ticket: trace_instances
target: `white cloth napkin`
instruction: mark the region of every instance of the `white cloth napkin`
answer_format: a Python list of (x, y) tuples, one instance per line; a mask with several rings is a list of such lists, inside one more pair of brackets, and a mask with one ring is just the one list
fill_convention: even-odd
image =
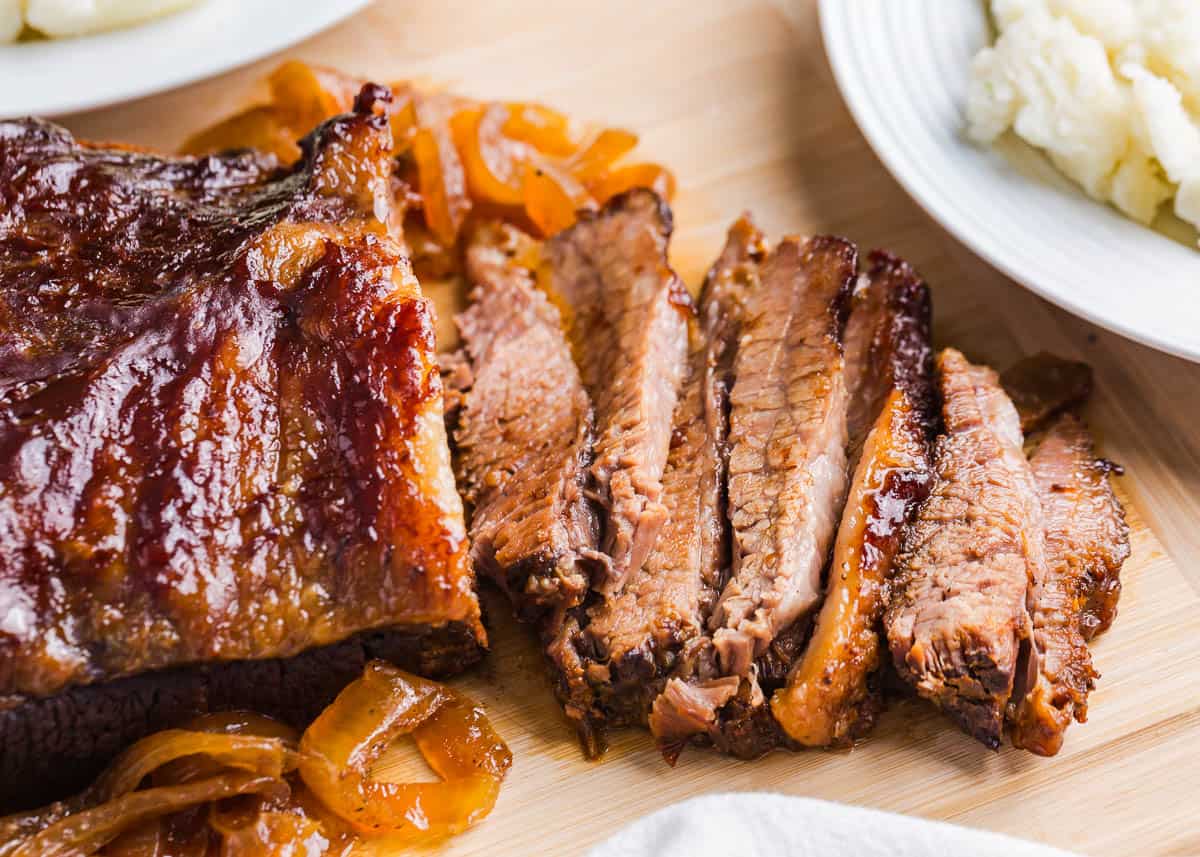
[(1002, 835), (831, 802), (766, 793), (735, 793), (701, 796), (661, 809), (633, 823), (590, 851), (586, 857), (804, 857), (927, 857), (951, 854), (975, 857), (1075, 857), (1067, 852)]

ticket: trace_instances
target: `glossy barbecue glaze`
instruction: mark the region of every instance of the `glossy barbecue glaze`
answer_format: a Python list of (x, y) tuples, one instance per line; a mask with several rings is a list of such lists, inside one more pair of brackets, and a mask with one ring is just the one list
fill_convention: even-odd
[(389, 230), (391, 133), (382, 112), (387, 92), (366, 86), (353, 114), (332, 119), (303, 141), (304, 158), (290, 170), (246, 154), (167, 160), (130, 151), (82, 146), (58, 127), (34, 119), (0, 123), (0, 632), (0, 694), (45, 696), (66, 687), (191, 662), (283, 656), (385, 625), (463, 622), (482, 640), (463, 523), (446, 450), (430, 308)]

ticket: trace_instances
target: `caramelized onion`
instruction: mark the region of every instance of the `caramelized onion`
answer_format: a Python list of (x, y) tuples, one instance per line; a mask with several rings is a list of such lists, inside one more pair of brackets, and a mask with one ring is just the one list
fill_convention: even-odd
[(551, 236), (575, 223), (578, 210), (596, 208), (595, 203), (584, 187), (570, 175), (547, 161), (526, 164), (524, 198), (526, 214), (543, 236)]
[(291, 164), (300, 157), (297, 134), (281, 122), (276, 108), (273, 104), (252, 107), (212, 126), (188, 138), (179, 150), (184, 154), (199, 155), (232, 149), (249, 148), (272, 154), (282, 163)]
[(578, 181), (585, 183), (600, 178), (612, 164), (635, 147), (639, 138), (630, 132), (618, 129), (604, 129), (588, 145), (570, 158), (567, 163), (569, 169)]
[(577, 148), (570, 122), (565, 115), (542, 105), (526, 103), (510, 103), (508, 107), (508, 116), (502, 131), (512, 139), (529, 144), (545, 155), (563, 157), (573, 154)]
[[(378, 661), (369, 664), (362, 678), (348, 686), (303, 735), (300, 746), (300, 775), (316, 797), (355, 830), (366, 837), (388, 836), (390, 841), (440, 837), (460, 832), (491, 811), (502, 779), (512, 761), (508, 750), (476, 708), (448, 689)], [(411, 733), (432, 768), (444, 779), (440, 782), (397, 784), (370, 779), (370, 767), (397, 737)]]
[(654, 191), (665, 199), (673, 199), (675, 191), (675, 181), (672, 173), (660, 165), (648, 163), (630, 165), (613, 171), (592, 180), (588, 183), (589, 189), (599, 203), (603, 204), (613, 197), (636, 187), (645, 187)]
[(469, 109), (457, 113), (451, 120), (455, 142), (463, 159), (469, 189), (474, 198), (500, 205), (519, 205), (522, 201), (523, 163), (528, 157), (527, 145), (504, 136), (503, 129), (508, 119), (508, 109), (499, 104), (493, 104), (486, 107)]
[(312, 66), (297, 60), (283, 62), (268, 78), (268, 86), (281, 123), (294, 131), (300, 131), (301, 136), (330, 117), (350, 110), (364, 81), (327, 68)]
[[(274, 857), (347, 853), (360, 836), (371, 837), (380, 848), (398, 847), (417, 839), (452, 835), (479, 821), (492, 810), (512, 757), (478, 705), (448, 688), (376, 660), (301, 735), (278, 721), (246, 712), (210, 714), (193, 721), (188, 728), (163, 731), (135, 743), (85, 792), (52, 806), (0, 820), (0, 857), (81, 857), (103, 851), (104, 857)], [(408, 734), (441, 781), (401, 784), (371, 780), (370, 766), (397, 738)]]
[[(476, 102), (442, 93), (420, 93), (408, 82), (393, 83), (394, 98), (389, 113), (401, 180), (417, 190), (423, 226), (446, 254), (453, 251), (473, 206), (526, 227), (531, 223), (541, 235), (550, 235), (573, 224), (577, 214), (635, 186), (647, 186), (669, 199), (674, 191), (674, 179), (664, 167), (654, 164), (616, 165), (637, 145), (637, 136), (621, 129), (602, 129), (582, 145), (571, 120), (563, 114), (542, 105), (517, 102)], [(296, 142), (318, 123), (348, 109), (364, 80), (293, 60), (282, 65), (268, 79), (271, 103), (253, 107), (189, 139), (183, 150), (196, 155), (227, 148), (251, 147), (274, 153), (284, 163), (295, 161), (301, 154)], [(427, 251), (424, 256), (435, 260), (441, 254)]]
[(187, 808), (238, 795), (265, 791), (279, 787), (281, 781), (275, 777), (236, 772), (230, 773), (193, 783), (140, 790), (128, 793), (93, 808), (66, 816), (18, 844), (5, 857), (81, 857), (93, 854), (123, 832), (147, 820), (171, 814)]

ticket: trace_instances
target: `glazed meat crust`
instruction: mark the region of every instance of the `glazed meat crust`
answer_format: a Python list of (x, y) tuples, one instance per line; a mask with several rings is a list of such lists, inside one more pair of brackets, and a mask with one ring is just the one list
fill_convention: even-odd
[(461, 623), (483, 641), (459, 499), (450, 473), (430, 310), (390, 230), (390, 132), (382, 107), (387, 92), (367, 86), (353, 114), (330, 120), (303, 142), (304, 159), (288, 171), (246, 154), (175, 160), (81, 145), (58, 127), (34, 119), (0, 123), (0, 607), (0, 695), (45, 697), (68, 687), (194, 662), (283, 657), (375, 627)]

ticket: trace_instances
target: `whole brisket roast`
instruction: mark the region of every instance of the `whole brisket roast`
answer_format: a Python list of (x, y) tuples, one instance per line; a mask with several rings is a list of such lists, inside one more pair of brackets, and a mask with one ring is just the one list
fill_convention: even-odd
[[(430, 307), (390, 231), (391, 134), (383, 109), (386, 91), (366, 86), (352, 114), (332, 119), (304, 140), (302, 161), (287, 171), (249, 153), (175, 160), (78, 144), (64, 129), (34, 119), (0, 123), (0, 741), (1, 801), (32, 802), (90, 776), (122, 743), (212, 708), (258, 705), (298, 719), (325, 702), (370, 654), (390, 652), (412, 669), (453, 671), (477, 660), (484, 637), (468, 559), (462, 509), (449, 467)], [(291, 665), (285, 660), (314, 647), (333, 647)], [(319, 666), (345, 660), (348, 671)]]

